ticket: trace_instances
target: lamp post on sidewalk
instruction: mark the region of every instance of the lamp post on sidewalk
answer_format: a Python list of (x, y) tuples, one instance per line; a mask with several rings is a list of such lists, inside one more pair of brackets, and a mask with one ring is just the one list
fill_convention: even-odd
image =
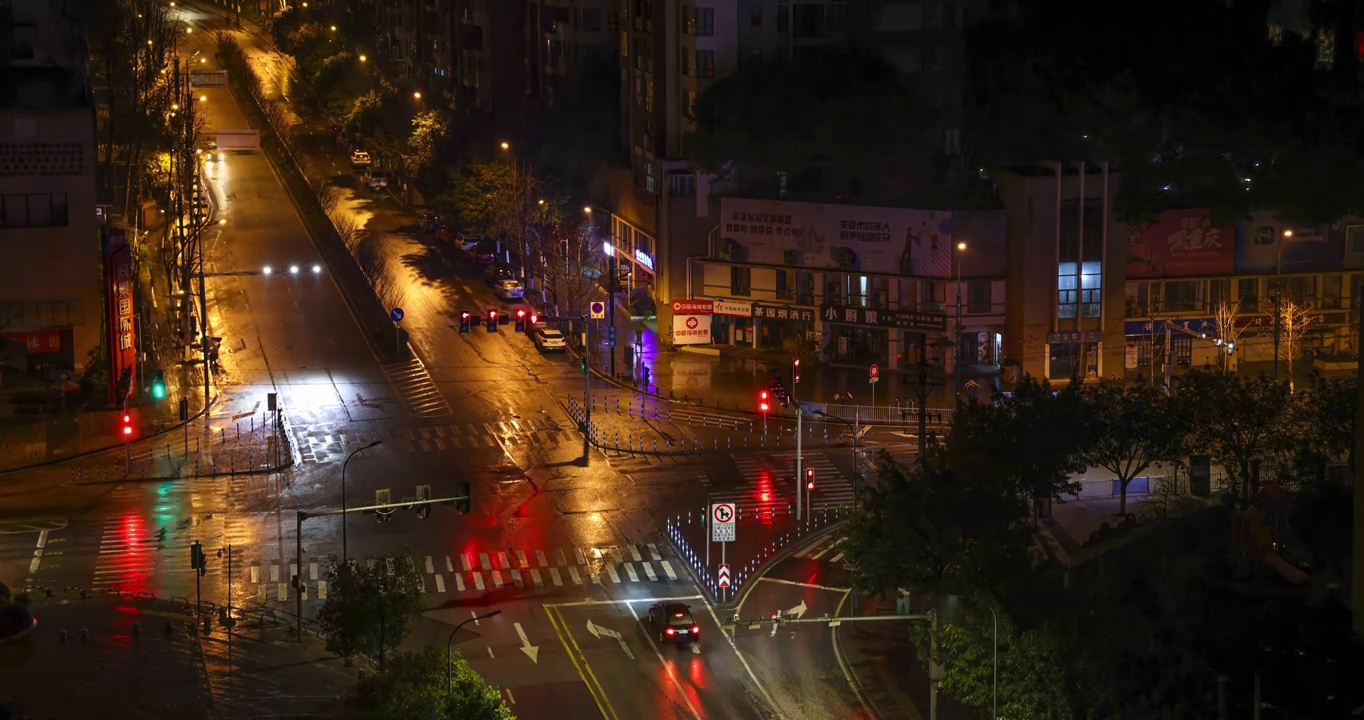
[(455, 627), (450, 634), (447, 643), (447, 679), (446, 692), (447, 696), (450, 694), (453, 682), (453, 670), (452, 645), (454, 637), (463, 626), (469, 623), (497, 616), (501, 614), (501, 610), (493, 610), (493, 611), (465, 620), (457, 625)]
[(343, 565), (348, 565), (347, 526), (347, 517), (346, 510), (347, 506), (346, 497), (346, 472), (349, 461), (358, 453), (376, 446), (382, 444), (382, 440), (376, 440), (366, 445), (352, 451), (347, 457), (343, 464), (341, 476), (341, 496), (342, 518), (343, 540)]
[(961, 359), (959, 356), (962, 343), (961, 335), (962, 331), (962, 294), (961, 263), (959, 255), (967, 249), (967, 243), (958, 241), (954, 246), (953, 256), (956, 280), (955, 284), (956, 292), (955, 325), (952, 337), (954, 366), (954, 392), (958, 397), (960, 392)]

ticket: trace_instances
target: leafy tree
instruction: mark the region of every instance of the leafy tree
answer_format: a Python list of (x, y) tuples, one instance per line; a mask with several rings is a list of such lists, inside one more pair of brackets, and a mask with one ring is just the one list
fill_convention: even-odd
[(540, 266), (558, 313), (562, 316), (573, 316), (584, 312), (588, 302), (596, 293), (605, 259), (601, 238), (591, 232), (591, 227), (582, 213), (574, 213), (565, 209), (559, 209), (547, 214), (537, 228), (537, 243), (540, 250)]
[(1253, 378), (1242, 378), (1230, 373), (1215, 370), (1193, 369), (1180, 378), (1177, 398), (1191, 424), (1190, 445), (1204, 450), (1229, 473), (1242, 498), (1247, 500), (1258, 492), (1258, 483), (1252, 483), (1251, 466), (1253, 461), (1278, 456), (1291, 440), (1285, 424), (1291, 409), (1291, 396), (1286, 383), (1277, 383), (1263, 375)]
[(384, 675), (386, 654), (400, 646), (407, 633), (409, 621), (425, 610), (422, 600), (423, 577), (413, 557), (407, 553), (395, 557), (383, 558), (372, 564), (351, 561), (347, 565), (332, 561), (327, 570), (329, 595), (318, 612), (317, 618), (324, 631), (328, 651), (346, 658), (362, 654), (377, 660), (380, 675)]
[(1112, 382), (1105, 382), (1082, 390), (1089, 431), (1090, 443), (1085, 453), (1087, 463), (1104, 469), (1114, 474), (1120, 485), (1120, 514), (1126, 514), (1127, 489), (1131, 481), (1155, 463), (1174, 461), (1180, 452), (1184, 433), (1181, 409), (1165, 392), (1143, 385), (1125, 386)]
[(364, 72), (357, 72), (357, 58), (350, 51), (342, 51), (321, 59), (314, 66), (306, 81), (310, 96), (321, 113), (329, 119), (343, 119), (354, 106), (355, 102), (366, 90), (368, 79)]
[[(1168, 207), (1209, 207), (1221, 218), (1237, 217), (1252, 209), (1275, 208), (1284, 216), (1303, 221), (1332, 222), (1360, 208), (1364, 181), (1347, 169), (1359, 165), (1358, 124), (1360, 97), (1355, 90), (1355, 60), (1338, 47), (1332, 71), (1321, 65), (1314, 39), (1289, 32), (1267, 41), (1263, 11), (1212, 0), (1124, 0), (1099, 4), (1075, 0), (1039, 3), (1012, 19), (983, 23), (971, 31), (968, 44), (973, 105), (966, 147), (980, 166), (999, 167), (1046, 160), (1109, 161), (1124, 174), (1117, 210), (1124, 221), (1149, 219)], [(1166, 21), (1178, 12), (1179, 23)]]
[(877, 483), (863, 490), (862, 506), (849, 523), (844, 551), (854, 570), (854, 584), (862, 591), (883, 592), (906, 587), (919, 591), (972, 594), (982, 587), (989, 587), (1010, 573), (1010, 566), (1026, 565), (1030, 541), (1025, 505), (1019, 502), (1019, 495), (998, 475), (973, 469), (963, 472), (949, 465), (949, 453), (930, 445), (913, 468), (906, 468), (885, 454), (877, 462)]
[(1297, 444), (1298, 463), (1319, 474), (1329, 463), (1345, 461), (1353, 478), (1355, 459), (1356, 404), (1358, 400), (1357, 379), (1353, 374), (1345, 377), (1327, 379), (1319, 376), (1314, 378), (1312, 389), (1295, 404), (1294, 424), (1300, 435)]
[(347, 699), (347, 708), (354, 717), (369, 720), (513, 720), (514, 716), (503, 703), (498, 692), (484, 681), (457, 652), (453, 657), (453, 683), (447, 688), (447, 655), (441, 648), (430, 647), (418, 652), (400, 653), (393, 657), (387, 674), (382, 679), (373, 675), (363, 675)]
[[(938, 660), (945, 672), (940, 688), (964, 704), (989, 712), (994, 702), (996, 685), (995, 662), (996, 637), (998, 641), (998, 667), (997, 680), (999, 717), (1045, 720), (1066, 720), (1076, 717), (1066, 691), (1069, 664), (1063, 650), (1046, 629), (1020, 630), (1001, 608), (995, 612), (999, 620), (997, 635), (994, 619), (987, 610), (969, 614), (963, 624), (942, 624), (938, 636)], [(920, 630), (917, 634), (927, 640), (927, 632)]]
[(441, 147), (446, 138), (449, 128), (442, 112), (438, 110), (427, 110), (415, 116), (412, 120), (412, 131), (407, 143), (407, 149), (403, 156), (404, 164), (408, 177), (419, 181), (428, 179), (437, 171)]

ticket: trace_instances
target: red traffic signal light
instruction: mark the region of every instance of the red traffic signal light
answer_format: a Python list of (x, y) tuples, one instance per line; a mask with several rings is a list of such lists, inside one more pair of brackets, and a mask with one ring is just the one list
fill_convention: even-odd
[(792, 384), (794, 385), (800, 382), (799, 370), (800, 368), (800, 359), (798, 358), (793, 358), (792, 367)]
[(814, 476), (815, 474), (813, 468), (807, 468), (806, 473), (806, 490), (813, 490), (815, 486)]
[(524, 318), (526, 313), (525, 313), (524, 309), (518, 309), (517, 312), (517, 317), (518, 319), (522, 319)]
[(472, 315), (468, 311), (463, 311), (461, 314), (461, 321), (468, 321)]
[(497, 317), (497, 312), (494, 310), (488, 310), (488, 317), (490, 321), (496, 321)]
[(759, 391), (759, 411), (766, 414), (769, 410), (769, 396), (768, 391), (764, 389)]
[(538, 324), (538, 313), (531, 313), (529, 322), (532, 325)]
[(132, 436), (133, 432), (132, 420), (131, 415), (125, 413), (122, 417), (122, 428), (121, 430), (122, 434), (125, 438), (129, 438)]

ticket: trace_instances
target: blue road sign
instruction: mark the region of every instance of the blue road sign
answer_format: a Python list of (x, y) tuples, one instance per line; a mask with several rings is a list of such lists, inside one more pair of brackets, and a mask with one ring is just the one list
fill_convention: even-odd
[(405, 315), (404, 311), (398, 307), (394, 307), (390, 313), (390, 317), (393, 322), (397, 323), (402, 321)]

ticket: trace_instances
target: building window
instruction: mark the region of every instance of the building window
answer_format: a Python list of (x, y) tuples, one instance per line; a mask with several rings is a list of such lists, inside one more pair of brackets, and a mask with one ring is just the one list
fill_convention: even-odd
[(594, 8), (583, 8), (581, 15), (581, 27), (583, 31), (590, 32), (599, 32), (602, 28), (602, 10)]
[(679, 47), (679, 58), (680, 72), (682, 76), (692, 76), (691, 67), (691, 53), (686, 47)]
[(1303, 303), (1318, 299), (1317, 294), (1317, 283), (1315, 277), (1291, 277), (1283, 279), (1283, 295), (1296, 303)]
[(1214, 279), (1209, 281), (1209, 310), (1214, 313), (1224, 303), (1232, 303), (1231, 290), (1231, 279)]
[(1164, 312), (1202, 312), (1205, 308), (1204, 299), (1202, 295), (1203, 285), (1202, 280), (1189, 280), (1185, 281), (1168, 281), (1164, 283)]
[(1342, 279), (1342, 275), (1327, 275), (1322, 277), (1322, 288), (1319, 307), (1325, 309), (1337, 309), (1342, 306), (1341, 299)]
[(655, 178), (652, 163), (650, 162), (645, 164), (645, 188), (647, 192), (655, 192)]
[(695, 12), (694, 35), (705, 37), (712, 36), (714, 32), (714, 13), (713, 8), (705, 7), (696, 7)]
[(696, 14), (694, 9), (683, 6), (679, 6), (679, 25), (683, 35), (690, 35), (694, 36), (696, 33)]
[(1101, 309), (1101, 264), (1096, 261), (1083, 262), (1083, 272), (1077, 275), (1078, 265), (1073, 262), (1064, 262), (1058, 264), (1057, 317), (1061, 319), (1074, 319), (1081, 306), (1084, 317), (1099, 317)]
[(6, 194), (0, 202), (0, 227), (18, 228), (65, 227), (68, 223), (67, 196), (62, 193), (42, 193), (40, 194)]
[(698, 50), (696, 53), (696, 73), (697, 77), (706, 78), (714, 78), (715, 74), (714, 65), (714, 50)]
[(1351, 254), (1364, 254), (1364, 225), (1354, 225), (1346, 227), (1347, 246)]
[(690, 90), (683, 90), (683, 111), (685, 116), (694, 119), (696, 116), (696, 110), (697, 92)]
[(988, 280), (966, 280), (966, 312), (970, 314), (989, 314), (992, 310), (992, 299), (991, 295), (992, 281)]
[(731, 294), (737, 296), (749, 296), (751, 293), (751, 268), (738, 266), (731, 266)]
[(1140, 318), (1149, 317), (1149, 311), (1148, 282), (1128, 282), (1125, 286), (1125, 318)]
[(645, 101), (644, 105), (646, 112), (652, 112), (653, 108), (654, 94), (654, 84), (652, 79), (646, 81), (645, 86)]
[(1070, 377), (1078, 375), (1079, 367), (1078, 363), (1080, 347), (1078, 343), (1052, 343), (1050, 347), (1050, 359), (1048, 376), (1052, 378)]
[(1239, 311), (1243, 313), (1252, 313), (1258, 311), (1259, 301), (1259, 278), (1246, 278), (1237, 280), (1238, 289)]
[(670, 175), (670, 195), (674, 197), (679, 197), (694, 196), (696, 187), (695, 175), (691, 173), (675, 173)]
[(775, 287), (777, 299), (786, 300), (790, 300), (794, 298), (794, 293), (789, 283), (789, 271), (783, 270), (777, 270), (775, 277)]

